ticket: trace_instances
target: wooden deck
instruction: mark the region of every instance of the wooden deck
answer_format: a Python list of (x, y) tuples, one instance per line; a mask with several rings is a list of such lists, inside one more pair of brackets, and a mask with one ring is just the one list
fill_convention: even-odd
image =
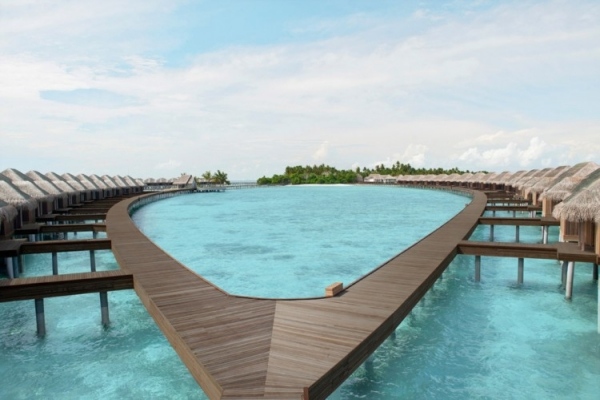
[(129, 289), (133, 289), (133, 276), (129, 273), (118, 270), (116, 271), (109, 271), (56, 275), (36, 277), (11, 279), (7, 280), (0, 280), (0, 302), (23, 300), (89, 293), (93, 293), (105, 291)]
[(398, 325), (432, 285), (457, 253), (457, 243), (471, 235), (486, 205), (486, 195), (474, 191), (472, 202), (454, 218), (424, 239), (333, 297), (307, 300), (276, 300), (245, 298), (229, 295), (186, 268), (147, 239), (135, 226), (129, 217), (128, 210), (138, 199), (129, 199), (116, 204), (107, 214), (106, 229), (116, 259), (125, 272), (133, 274), (134, 288), (147, 309), (197, 381), (211, 399), (323, 399), (333, 392), (385, 339)]
[(515, 226), (559, 226), (560, 222), (553, 217), (531, 218), (522, 218), (516, 217), (512, 218), (492, 217), (479, 217), (479, 224), (484, 225), (492, 225)]
[(484, 242), (466, 241), (462, 241), (458, 243), (458, 254), (489, 256), (504, 257), (526, 258), (551, 259), (566, 261), (598, 263), (598, 255), (591, 251), (581, 251), (575, 243), (534, 244), (514, 243)]

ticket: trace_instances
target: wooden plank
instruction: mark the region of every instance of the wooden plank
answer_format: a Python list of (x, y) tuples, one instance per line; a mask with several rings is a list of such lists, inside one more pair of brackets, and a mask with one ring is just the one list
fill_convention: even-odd
[(96, 213), (92, 214), (76, 214), (56, 215), (54, 220), (59, 222), (72, 221), (83, 221), (90, 220), (88, 221), (97, 220), (105, 220), (107, 214), (103, 213)]
[(513, 243), (487, 242), (462, 241), (457, 244), (458, 253), (468, 255), (494, 256), (501, 257), (533, 258), (546, 259), (557, 259), (557, 249), (552, 245), (535, 244)]
[(38, 230), (42, 233), (58, 233), (81, 232), (102, 232), (106, 231), (106, 224), (70, 224), (48, 225), (41, 225)]
[(553, 218), (519, 218), (517, 217), (513, 218), (491, 217), (479, 217), (479, 224), (486, 225), (516, 226), (559, 226), (560, 222)]
[(84, 240), (61, 240), (32, 242), (25, 242), (20, 245), (20, 254), (34, 254), (58, 252), (85, 251), (86, 250), (111, 250), (111, 239), (86, 239)]
[(20, 278), (8, 280), (0, 280), (0, 302), (23, 300), (98, 292), (103, 291), (121, 290), (133, 288), (133, 275), (119, 270), (115, 271), (110, 271), (70, 274), (25, 278)]

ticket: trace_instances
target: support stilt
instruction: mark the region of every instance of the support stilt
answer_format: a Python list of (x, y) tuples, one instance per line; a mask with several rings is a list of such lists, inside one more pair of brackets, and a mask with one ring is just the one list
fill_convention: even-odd
[(524, 258), (518, 258), (518, 284), (523, 284), (524, 268)]
[(108, 305), (107, 292), (99, 292), (100, 297), (101, 313), (102, 324), (106, 327), (109, 323), (109, 310)]
[(58, 275), (58, 265), (57, 252), (52, 252), (52, 267), (53, 275)]
[(574, 264), (576, 264), (572, 261), (569, 261), (568, 264), (566, 282), (566, 296), (565, 294), (566, 299), (570, 300), (572, 297), (573, 284), (574, 274)]
[(520, 241), (520, 226), (518, 225), (516, 225), (515, 238), (515, 240), (518, 244)]
[(548, 226), (543, 226), (542, 231), (542, 236), (543, 234), (542, 240), (543, 244), (548, 244)]
[(561, 283), (563, 286), (563, 288), (566, 284), (566, 278), (567, 274), (568, 262), (566, 261), (562, 261), (561, 281)]
[(18, 279), (20, 270), (19, 263), (19, 257), (12, 257), (13, 265), (13, 276)]
[(480, 282), (481, 268), (481, 256), (477, 255), (476, 257), (475, 255), (475, 282)]
[(493, 242), (494, 240), (494, 225), (490, 225), (490, 242)]
[(593, 267), (593, 280), (598, 280), (598, 264), (594, 264)]
[(7, 274), (9, 279), (14, 279), (14, 272), (13, 261), (12, 257), (7, 257), (5, 258), (6, 272)]
[(90, 255), (90, 264), (91, 272), (96, 272), (96, 263), (95, 254), (95, 250), (91, 250), (89, 251)]
[(41, 299), (35, 299), (35, 306), (36, 318), (37, 332), (38, 336), (44, 336), (46, 333), (45, 321), (44, 310), (44, 302), (43, 298), (39, 298)]

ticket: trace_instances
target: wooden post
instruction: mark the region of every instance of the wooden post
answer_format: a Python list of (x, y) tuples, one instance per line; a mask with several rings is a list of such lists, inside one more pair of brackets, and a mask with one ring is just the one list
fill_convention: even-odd
[(518, 284), (523, 284), (524, 266), (524, 258), (518, 258)]
[(493, 210), (492, 212), (492, 216), (495, 217), (496, 215), (496, 210)]
[(494, 225), (490, 225), (490, 242), (493, 242), (494, 240)]
[(598, 264), (594, 263), (596, 264), (593, 264), (593, 280), (598, 280)]
[(542, 236), (543, 234), (542, 240), (543, 244), (548, 244), (548, 226), (546, 225), (542, 227)]
[(107, 292), (105, 291), (103, 292), (99, 292), (100, 297), (101, 313), (102, 324), (106, 327), (109, 323), (109, 313), (107, 296)]
[(14, 279), (14, 274), (13, 261), (12, 257), (7, 257), (5, 258), (6, 272), (7, 274), (9, 279)]
[(516, 210), (513, 210), (513, 218), (516, 218)]
[(568, 264), (567, 274), (566, 281), (566, 299), (570, 300), (572, 297), (573, 284), (574, 274), (574, 264), (576, 264), (572, 261), (569, 261)]
[(44, 302), (43, 298), (39, 298), (34, 300), (35, 304), (36, 319), (37, 331), (38, 336), (44, 336), (46, 333), (45, 321), (44, 310)]
[(568, 263), (567, 261), (562, 261), (561, 281), (561, 284), (564, 286), (566, 283), (566, 277), (567, 273)]
[(96, 263), (95, 254), (95, 250), (91, 250), (89, 251), (90, 255), (90, 264), (91, 272), (96, 272)]
[(19, 267), (19, 257), (12, 257), (13, 267), (13, 276), (17, 278), (19, 277), (20, 268)]
[(22, 254), (19, 254), (18, 259), (19, 272), (21, 275), (24, 271), (24, 259)]
[(57, 252), (52, 252), (52, 267), (53, 275), (58, 275), (58, 267)]
[(481, 266), (481, 257), (480, 255), (476, 255), (475, 258), (475, 282), (480, 282)]
[(515, 240), (518, 244), (520, 241), (520, 226), (518, 225), (516, 225), (515, 238)]

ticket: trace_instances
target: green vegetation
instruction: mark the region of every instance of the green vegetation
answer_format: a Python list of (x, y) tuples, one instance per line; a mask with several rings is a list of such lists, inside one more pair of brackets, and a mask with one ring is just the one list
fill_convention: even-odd
[(197, 179), (197, 183), (200, 184), (212, 183), (217, 184), (230, 184), (227, 173), (222, 171), (218, 170), (214, 174), (210, 171), (207, 171), (201, 175), (202, 179), (203, 180)]
[(296, 184), (326, 184), (349, 183), (356, 183), (371, 174), (391, 175), (395, 176), (400, 175), (450, 174), (456, 173), (462, 174), (470, 171), (462, 171), (455, 167), (448, 170), (441, 168), (415, 168), (408, 164), (397, 162), (389, 168), (383, 164), (377, 165), (373, 170), (365, 167), (361, 169), (357, 167), (355, 170), (339, 170), (333, 167), (322, 164), (318, 166), (302, 166), (286, 167), (284, 174), (267, 177), (263, 176), (256, 181), (260, 185), (264, 185), (271, 184), (275, 185)]

